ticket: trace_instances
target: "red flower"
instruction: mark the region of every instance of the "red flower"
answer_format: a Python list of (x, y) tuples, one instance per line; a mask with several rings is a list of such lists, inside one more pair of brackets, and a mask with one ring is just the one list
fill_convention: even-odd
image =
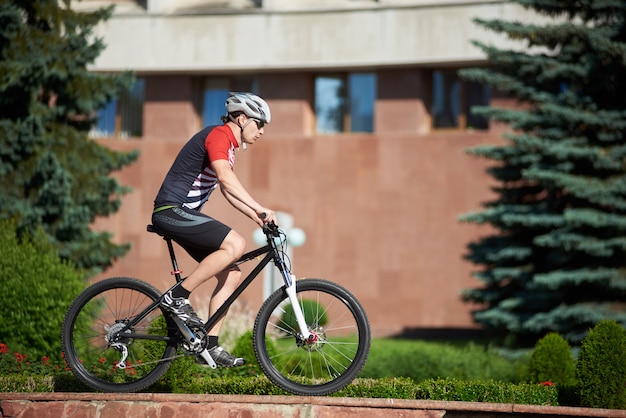
[(6, 344), (2, 343), (0, 343), (0, 354), (4, 354), (9, 352), (8, 346)]
[(550, 387), (554, 386), (554, 383), (550, 381), (545, 381), (541, 383), (544, 386), (550, 386)]

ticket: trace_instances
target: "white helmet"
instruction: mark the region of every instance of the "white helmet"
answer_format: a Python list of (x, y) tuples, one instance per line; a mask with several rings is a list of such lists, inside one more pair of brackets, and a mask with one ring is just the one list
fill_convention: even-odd
[(225, 105), (228, 114), (239, 111), (243, 112), (247, 117), (258, 119), (265, 123), (270, 124), (271, 116), (269, 105), (261, 98), (251, 93), (230, 92)]

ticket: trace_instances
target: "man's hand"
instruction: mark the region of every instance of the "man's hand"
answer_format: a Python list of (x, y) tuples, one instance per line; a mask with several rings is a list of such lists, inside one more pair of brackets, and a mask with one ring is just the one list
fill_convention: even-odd
[(263, 208), (263, 207), (256, 211), (256, 212), (259, 219), (258, 225), (262, 227), (264, 223), (272, 223), (272, 222), (277, 225), (278, 224), (275, 213), (273, 210), (266, 208)]

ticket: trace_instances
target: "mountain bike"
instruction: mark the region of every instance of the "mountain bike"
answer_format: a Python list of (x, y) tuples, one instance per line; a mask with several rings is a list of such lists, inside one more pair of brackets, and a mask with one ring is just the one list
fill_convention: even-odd
[[(360, 372), (368, 357), (371, 340), (370, 327), (365, 311), (357, 299), (344, 287), (326, 280), (312, 278), (297, 280), (291, 271), (286, 251), (286, 234), (274, 224), (267, 224), (262, 228), (268, 244), (243, 255), (236, 264), (260, 260), (238, 287), (202, 328), (191, 329), (176, 316), (160, 306), (163, 294), (150, 284), (134, 278), (120, 277), (105, 279), (89, 286), (76, 297), (66, 313), (62, 329), (62, 344), (66, 362), (78, 379), (94, 389), (106, 392), (137, 392), (154, 385), (165, 373), (176, 358), (184, 356), (199, 356), (212, 368), (217, 367), (207, 350), (209, 331), (269, 262), (273, 262), (285, 283), (265, 300), (257, 314), (252, 332), (254, 353), (263, 372), (276, 385), (293, 394), (318, 396), (330, 394), (347, 386)], [(171, 238), (162, 235), (167, 244), (176, 282), (182, 281)], [(148, 232), (157, 232), (149, 224)]]

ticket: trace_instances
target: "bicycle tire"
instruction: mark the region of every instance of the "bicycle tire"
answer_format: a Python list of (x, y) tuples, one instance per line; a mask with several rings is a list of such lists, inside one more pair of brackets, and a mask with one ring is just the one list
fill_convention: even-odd
[(159, 298), (161, 294), (157, 289), (147, 283), (133, 278), (123, 277), (115, 277), (95, 283), (80, 293), (70, 306), (65, 316), (62, 329), (62, 346), (67, 365), (79, 380), (94, 389), (105, 392), (136, 392), (151, 386), (159, 380), (169, 367), (177, 349), (175, 325), (168, 315), (164, 315), (162, 309), (156, 308), (128, 331), (147, 334), (157, 339), (120, 338), (119, 342), (126, 346), (128, 353), (126, 368), (117, 367), (122, 357), (122, 350), (113, 348), (107, 339), (112, 339), (115, 331), (119, 331), (129, 321)]
[(296, 395), (321, 396), (335, 392), (347, 386), (358, 375), (368, 358), (371, 341), (370, 327), (365, 311), (355, 297), (343, 287), (330, 281), (319, 279), (304, 279), (296, 283), (296, 291), (299, 302), (303, 308), (309, 331), (314, 332), (318, 340), (312, 343), (303, 343), (302, 339), (297, 338), (298, 331), (289, 309), (290, 305), (285, 287), (277, 290), (264, 302), (256, 318), (253, 333), (253, 342), (255, 354), (262, 369), (268, 378), (275, 384), (285, 390)]

